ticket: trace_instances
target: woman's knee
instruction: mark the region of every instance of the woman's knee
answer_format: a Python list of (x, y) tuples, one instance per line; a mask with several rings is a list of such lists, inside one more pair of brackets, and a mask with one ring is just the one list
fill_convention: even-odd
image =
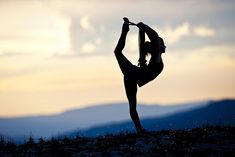
[(121, 50), (117, 48), (115, 48), (114, 53), (115, 55), (122, 54), (122, 50)]

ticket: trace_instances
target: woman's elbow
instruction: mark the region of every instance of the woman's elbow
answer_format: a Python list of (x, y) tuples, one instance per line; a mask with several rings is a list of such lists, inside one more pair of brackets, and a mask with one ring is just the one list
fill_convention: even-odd
[(119, 49), (121, 48), (116, 47), (114, 50), (114, 54), (120, 54), (122, 50)]

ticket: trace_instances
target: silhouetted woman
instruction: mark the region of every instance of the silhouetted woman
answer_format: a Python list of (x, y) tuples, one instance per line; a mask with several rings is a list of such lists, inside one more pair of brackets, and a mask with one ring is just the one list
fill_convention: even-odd
[[(135, 125), (137, 133), (141, 133), (145, 132), (141, 125), (138, 114), (136, 109), (137, 101), (136, 95), (137, 93), (137, 85), (141, 87), (154, 79), (162, 72), (163, 68), (163, 62), (161, 56), (161, 54), (165, 52), (165, 47), (163, 39), (159, 37), (157, 33), (151, 28), (145, 24), (141, 22), (136, 25), (139, 29), (139, 67), (134, 65), (123, 55), (122, 50), (124, 49), (126, 41), (126, 37), (129, 30), (129, 26), (130, 22), (127, 18), (123, 23), (121, 35), (119, 39), (118, 43), (114, 51), (116, 57), (120, 68), (124, 76), (124, 82), (126, 94), (129, 102), (129, 109), (131, 118)], [(146, 56), (151, 55), (148, 65), (146, 62)], [(151, 41), (145, 41), (145, 40), (145, 32)]]

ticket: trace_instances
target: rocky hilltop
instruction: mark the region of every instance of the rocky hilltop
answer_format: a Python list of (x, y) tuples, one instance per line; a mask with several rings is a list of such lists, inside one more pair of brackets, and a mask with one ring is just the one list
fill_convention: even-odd
[(10, 141), (4, 140), (4, 137), (1, 138), (0, 155), (2, 157), (28, 157), (26, 156), (35, 157), (77, 157), (84, 156), (82, 157), (94, 156), (98, 157), (111, 156), (125, 156), (129, 157), (136, 156), (198, 156), (235, 156), (235, 126), (206, 126), (206, 127), (183, 130), (169, 130), (153, 132), (149, 132), (143, 135), (139, 135), (132, 133), (122, 133), (118, 135), (107, 135), (94, 138), (81, 137), (79, 134), (74, 137), (65, 137), (57, 139), (53, 138), (47, 141), (41, 138), (36, 142), (30, 137), (28, 141), (21, 145), (16, 145)]

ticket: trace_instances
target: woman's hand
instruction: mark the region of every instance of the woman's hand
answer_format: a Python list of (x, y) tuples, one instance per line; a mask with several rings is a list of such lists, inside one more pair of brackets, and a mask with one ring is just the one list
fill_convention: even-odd
[(142, 28), (146, 25), (142, 22), (139, 22), (137, 25), (137, 27), (140, 29), (144, 29)]

